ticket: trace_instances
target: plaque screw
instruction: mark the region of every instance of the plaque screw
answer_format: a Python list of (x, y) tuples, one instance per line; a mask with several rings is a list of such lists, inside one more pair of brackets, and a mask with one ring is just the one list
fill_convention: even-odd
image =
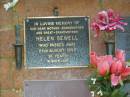
[(26, 22), (29, 22), (29, 19), (26, 19)]
[(85, 18), (85, 21), (87, 21), (87, 18)]
[(26, 84), (24, 85), (27, 87), (30, 85)]

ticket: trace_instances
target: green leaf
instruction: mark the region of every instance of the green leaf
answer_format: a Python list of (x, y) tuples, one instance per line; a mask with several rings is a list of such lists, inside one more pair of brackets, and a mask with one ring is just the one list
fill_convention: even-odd
[(97, 81), (103, 81), (105, 79), (103, 77), (99, 76), (98, 78), (97, 76)]
[(127, 63), (127, 66), (130, 66), (130, 59)]
[(121, 79), (119, 82), (121, 86), (124, 86), (123, 81)]
[(127, 92), (126, 94), (123, 90), (122, 92), (122, 87), (118, 89), (115, 89), (112, 93), (111, 97), (127, 97)]
[(119, 91), (119, 89), (116, 89), (116, 91), (115, 89), (111, 95), (111, 97), (117, 97), (119, 95), (117, 95)]

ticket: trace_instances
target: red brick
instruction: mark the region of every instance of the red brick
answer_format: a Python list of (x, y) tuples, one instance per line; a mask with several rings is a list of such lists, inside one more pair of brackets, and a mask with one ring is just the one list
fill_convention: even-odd
[(123, 16), (129, 16), (130, 15), (130, 11), (128, 11), (130, 7), (130, 1), (128, 0), (123, 1), (125, 0), (117, 0), (119, 1), (115, 3), (113, 0), (107, 1), (109, 0), (107, 0), (104, 2), (104, 6), (107, 8), (112, 8), (113, 9)]
[(14, 57), (14, 49), (13, 45), (15, 42), (15, 34), (13, 30), (12, 31), (10, 30), (8, 31), (6, 31), (0, 32), (0, 48), (1, 58), (2, 56), (7, 57)]
[[(19, 79), (26, 80), (56, 80), (71, 79), (83, 79), (87, 77), (90, 72), (87, 68), (78, 68), (76, 69), (41, 69), (33, 70), (35, 69), (29, 70), (24, 71), (24, 73), (21, 73), (17, 75), (16, 73), (14, 76), (15, 78), (16, 79), (14, 80), (18, 82), (15, 84), (18, 84), (15, 86), (19, 86), (18, 85), (19, 82), (21, 83), (23, 82), (19, 80), (19, 81), (17, 81)], [(24, 75), (24, 79), (23, 77)]]
[(13, 69), (15, 70), (11, 72), (13, 72), (12, 80), (13, 79), (15, 89), (16, 88), (22, 88), (23, 87), (23, 83), (25, 79), (26, 80), (24, 76), (27, 75), (26, 70), (24, 68), (20, 70)]
[[(3, 5), (1, 5), (0, 8), (0, 13), (1, 11), (0, 18), (0, 26), (2, 26), (2, 27), (6, 25), (10, 25), (13, 24), (12, 19), (12, 12), (10, 10), (9, 12), (5, 11), (5, 8), (4, 10)], [(1, 6), (2, 6), (2, 7), (1, 8)], [(0, 30), (1, 30), (1, 29), (0, 28)]]
[(16, 91), (9, 90), (11, 91), (7, 90), (8, 91), (4, 90), (6, 91), (1, 92), (1, 97), (24, 97), (22, 96), (21, 95), (21, 94), (14, 92)]
[(0, 78), (1, 88), (8, 89), (8, 88), (12, 88), (13, 87), (13, 83), (11, 73), (10, 69), (11, 71), (10, 65), (11, 67), (10, 60), (9, 59), (5, 60), (7, 59), (0, 59)]

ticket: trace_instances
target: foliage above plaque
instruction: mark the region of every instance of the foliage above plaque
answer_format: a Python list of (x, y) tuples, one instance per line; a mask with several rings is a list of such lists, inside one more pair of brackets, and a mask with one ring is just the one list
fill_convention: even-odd
[[(94, 18), (92, 23), (91, 26), (93, 31), (96, 32), (95, 35), (95, 37), (99, 36), (100, 32), (109, 33), (111, 33), (116, 30), (119, 29), (123, 32), (126, 30), (122, 27), (127, 25), (127, 23), (125, 22), (120, 21), (124, 19), (122, 18), (121, 18), (119, 14), (113, 10), (111, 9), (107, 9), (109, 10), (104, 10), (97, 13), (96, 17)], [(109, 37), (104, 37), (107, 38)]]
[(26, 18), (25, 21), (25, 63), (27, 67), (32, 68), (50, 68), (69, 67), (86, 67), (89, 62), (89, 18), (87, 17), (44, 17), (44, 18), (37, 17), (35, 18)]

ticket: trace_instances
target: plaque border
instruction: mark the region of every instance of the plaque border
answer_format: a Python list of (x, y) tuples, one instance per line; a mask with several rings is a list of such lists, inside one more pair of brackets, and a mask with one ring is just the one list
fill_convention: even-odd
[(26, 42), (25, 35), (26, 37), (25, 32), (26, 34), (25, 25), (25, 19), (38, 19), (42, 18), (40, 19), (45, 18), (66, 18), (79, 17), (86, 17), (88, 20), (88, 31), (89, 45), (89, 53), (90, 55), (91, 47), (91, 43), (90, 39), (91, 41), (90, 36), (90, 16), (50, 16), (46, 17), (26, 17), (24, 20), (24, 40), (23, 38), (24, 42), (24, 53), (23, 58), (24, 56), (23, 60), (23, 64), (24, 62), (25, 69), (57, 69), (62, 68), (60, 69), (64, 68), (62, 69), (67, 69), (71, 68), (69, 69), (74, 68), (84, 68), (88, 67), (87, 63), (85, 67), (85, 65), (83, 66), (56, 66), (52, 67), (54, 66), (50, 67), (52, 66), (48, 67), (44, 67), (46, 66), (42, 67), (38, 67), (40, 66), (35, 67), (29, 66), (28, 65), (26, 62)]

